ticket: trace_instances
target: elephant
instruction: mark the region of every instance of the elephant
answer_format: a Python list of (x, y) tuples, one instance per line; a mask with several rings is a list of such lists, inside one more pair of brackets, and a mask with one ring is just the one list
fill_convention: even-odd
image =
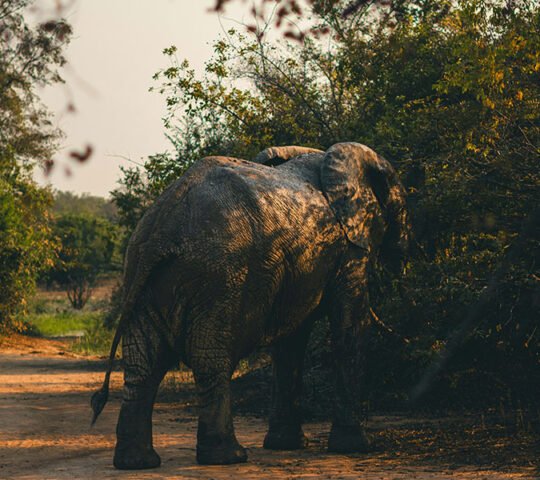
[(161, 461), (152, 444), (152, 411), (157, 389), (167, 370), (181, 361), (193, 370), (199, 401), (196, 459), (199, 464), (230, 464), (247, 461), (246, 449), (236, 440), (231, 411), (230, 379), (239, 361), (262, 345), (271, 348), (273, 381), (269, 428), (264, 440), (265, 449), (302, 449), (307, 443), (302, 429), (301, 400), (303, 358), (312, 325), (319, 318), (329, 318), (335, 374), (335, 406), (328, 443), (330, 452), (366, 452), (369, 448), (360, 401), (363, 355), (369, 323), (368, 279), (370, 267), (378, 257), (399, 265), (404, 256), (410, 239), (405, 190), (391, 164), (367, 146), (352, 142), (336, 144), (325, 151), (294, 146), (268, 148), (251, 161), (229, 157), (209, 156), (194, 163), (183, 176), (169, 186), (142, 217), (130, 239), (125, 258), (123, 307), (113, 344), (103, 387), (92, 396), (93, 423), (107, 402), (110, 375), (117, 346), (122, 339), (124, 374), (123, 399), (117, 425), (117, 439), (113, 463), (117, 469), (140, 469), (158, 467)]

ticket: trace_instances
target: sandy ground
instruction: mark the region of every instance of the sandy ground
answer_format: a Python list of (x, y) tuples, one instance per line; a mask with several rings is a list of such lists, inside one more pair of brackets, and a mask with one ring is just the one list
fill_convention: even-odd
[(307, 424), (305, 430), (311, 441), (309, 449), (301, 452), (271, 452), (261, 448), (266, 425), (264, 420), (250, 417), (236, 417), (238, 439), (249, 449), (249, 461), (245, 465), (202, 467), (195, 463), (196, 420), (192, 408), (173, 403), (157, 403), (154, 417), (154, 444), (162, 458), (162, 467), (152, 471), (120, 472), (113, 469), (111, 462), (115, 438), (114, 431), (120, 403), (121, 372), (114, 372), (112, 379), (113, 395), (95, 427), (90, 428), (89, 396), (102, 382), (104, 366), (103, 361), (75, 356), (66, 352), (62, 343), (32, 339), (0, 344), (0, 479), (177, 479), (311, 479), (487, 479), (491, 480), (537, 478), (532, 468), (520, 468), (513, 471), (496, 471), (471, 467), (439, 465), (434, 461), (415, 464), (404, 460), (397, 451), (363, 455), (332, 455), (324, 452), (324, 432), (328, 431), (328, 425), (317, 423)]

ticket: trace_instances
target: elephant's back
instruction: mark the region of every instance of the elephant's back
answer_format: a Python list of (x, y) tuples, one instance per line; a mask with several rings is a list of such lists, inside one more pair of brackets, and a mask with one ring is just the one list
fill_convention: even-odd
[(229, 157), (207, 157), (195, 163), (184, 176), (172, 184), (156, 202), (144, 219), (134, 238), (134, 242), (147, 241), (151, 236), (159, 242), (162, 238), (173, 239), (175, 243), (180, 240), (202, 240), (212, 242), (214, 238), (222, 243), (227, 239), (236, 244), (234, 238), (251, 233), (259, 237), (276, 230), (294, 229), (297, 234), (325, 231), (325, 225), (329, 223), (335, 226), (334, 217), (322, 192), (310, 181), (294, 173), (291, 169), (279, 169)]
[[(262, 241), (271, 237), (286, 243), (293, 236), (314, 240), (319, 235), (330, 237), (328, 229), (333, 230), (337, 224), (324, 196), (311, 182), (289, 170), (270, 167), (242, 160), (210, 157), (200, 162), (208, 162), (203, 178), (188, 191), (186, 205), (190, 215), (185, 226), (187, 232), (200, 231), (210, 237), (224, 237), (219, 240), (229, 239), (234, 243), (253, 241), (258, 245)], [(238, 236), (238, 242), (234, 240)]]

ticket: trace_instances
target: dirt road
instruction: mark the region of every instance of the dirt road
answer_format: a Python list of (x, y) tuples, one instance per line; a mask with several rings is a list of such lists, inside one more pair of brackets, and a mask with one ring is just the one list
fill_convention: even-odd
[(261, 448), (266, 425), (264, 420), (246, 417), (236, 418), (236, 428), (239, 439), (249, 450), (249, 463), (235, 466), (202, 467), (195, 464), (195, 444), (196, 420), (192, 410), (173, 403), (158, 403), (154, 415), (154, 443), (162, 458), (162, 468), (153, 471), (120, 472), (113, 469), (111, 462), (114, 444), (114, 431), (119, 408), (121, 372), (114, 373), (112, 379), (113, 396), (95, 427), (90, 428), (89, 396), (102, 381), (104, 367), (101, 361), (72, 356), (64, 352), (61, 344), (31, 340), (25, 345), (0, 345), (0, 479), (152, 479), (298, 479), (488, 479), (492, 480), (536, 478), (532, 467), (498, 471), (430, 462), (412, 463), (395, 451), (365, 455), (330, 455), (323, 452), (324, 438), (320, 433), (328, 430), (327, 424), (307, 424), (305, 430), (311, 441), (310, 448), (301, 452), (271, 452)]

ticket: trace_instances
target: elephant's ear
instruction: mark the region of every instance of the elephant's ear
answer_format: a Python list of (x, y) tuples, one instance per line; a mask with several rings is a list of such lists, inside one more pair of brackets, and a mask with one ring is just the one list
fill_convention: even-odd
[(323, 153), (322, 151), (312, 148), (297, 146), (281, 146), (279, 147), (270, 147), (260, 152), (253, 160), (256, 163), (263, 164), (269, 166), (277, 166), (287, 161), (292, 158), (311, 153)]
[(349, 241), (365, 250), (369, 251), (381, 243), (386, 227), (385, 221), (387, 201), (395, 173), (391, 165), (367, 146), (356, 143), (341, 143), (333, 145), (326, 153), (321, 168), (321, 182), (323, 190), (335, 215), (342, 226)]

